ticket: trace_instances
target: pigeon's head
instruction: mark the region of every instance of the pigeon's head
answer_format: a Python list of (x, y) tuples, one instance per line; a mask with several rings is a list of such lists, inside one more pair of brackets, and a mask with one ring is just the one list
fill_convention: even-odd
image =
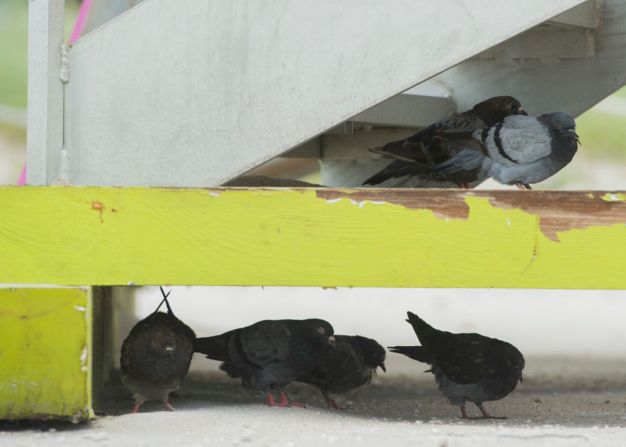
[(387, 371), (384, 363), (386, 356), (386, 351), (379, 343), (372, 339), (360, 336), (355, 336), (353, 339), (353, 344), (360, 353), (366, 366), (370, 367), (374, 370), (379, 367), (385, 372)]
[(472, 110), (487, 126), (491, 126), (501, 121), (508, 116), (513, 115), (527, 115), (520, 102), (516, 98), (509, 96), (495, 96), (475, 105)]
[(547, 128), (552, 140), (552, 151), (550, 157), (555, 160), (558, 160), (565, 164), (569, 163), (575, 154), (580, 143), (579, 137), (576, 132), (576, 128), (574, 118), (567, 114), (562, 112), (555, 112), (542, 115), (536, 118)]
[(579, 142), (579, 138), (576, 132), (576, 126), (574, 118), (568, 114), (561, 112), (554, 112), (541, 115), (537, 119), (545, 125), (555, 136), (559, 136)]
[(336, 341), (334, 335), (334, 330), (331, 324), (324, 320), (320, 319), (309, 319), (303, 321), (303, 325), (308, 335), (321, 341), (324, 343), (335, 347)]

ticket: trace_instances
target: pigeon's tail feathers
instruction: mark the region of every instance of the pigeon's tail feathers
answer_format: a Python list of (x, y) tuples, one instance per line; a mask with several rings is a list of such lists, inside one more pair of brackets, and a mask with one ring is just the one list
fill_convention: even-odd
[(168, 298), (171, 292), (171, 290), (168, 292), (166, 294), (163, 288), (164, 287), (160, 287), (161, 292), (163, 296), (162, 300), (154, 312), (158, 312), (162, 305), (165, 303), (166, 307), (167, 307), (167, 311), (169, 315), (174, 315), (169, 303)]
[(425, 363), (430, 363), (431, 361), (429, 356), (422, 346), (394, 346), (389, 348), (389, 350), (394, 353), (399, 353), (404, 355), (412, 359)]
[(370, 148), (367, 150), (369, 151), (376, 154), (381, 155), (388, 158), (389, 156), (390, 155), (386, 152), (385, 152), (383, 147), (381, 146), (376, 146), (378, 147)]
[(479, 151), (471, 149), (463, 149), (449, 159), (437, 165), (434, 169), (439, 175), (452, 175), (475, 170), (481, 168), (486, 160), (486, 156)]
[(388, 180), (394, 176), (394, 172), (388, 168), (387, 168), (380, 171), (367, 179), (363, 183), (363, 185), (376, 185), (384, 182)]
[(193, 343), (194, 352), (202, 353), (212, 360), (229, 361), (228, 346), (227, 344), (228, 338), (221, 335), (219, 336), (196, 338)]
[(423, 346), (427, 346), (431, 337), (439, 331), (431, 326), (418, 316), (408, 310), (407, 315), (408, 317), (406, 321), (412, 326), (420, 342)]

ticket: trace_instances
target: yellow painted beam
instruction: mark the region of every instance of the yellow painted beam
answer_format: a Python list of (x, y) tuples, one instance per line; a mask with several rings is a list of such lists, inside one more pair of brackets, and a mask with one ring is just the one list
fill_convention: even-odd
[(0, 401), (0, 419), (64, 418), (76, 421), (91, 417), (91, 297), (89, 288), (47, 288), (0, 288)]
[(74, 285), (179, 284), (236, 285), (439, 287), (593, 288), (613, 289), (626, 288), (626, 203), (624, 193), (591, 192), (380, 190), (285, 189), (281, 190), (64, 187), (0, 187), (0, 253), (0, 283), (40, 283)]

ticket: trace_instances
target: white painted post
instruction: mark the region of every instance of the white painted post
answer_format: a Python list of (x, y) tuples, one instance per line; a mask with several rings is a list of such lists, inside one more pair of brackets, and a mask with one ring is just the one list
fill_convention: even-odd
[(27, 153), (28, 185), (42, 185), (51, 183), (58, 174), (60, 166), (60, 152), (63, 145), (63, 84), (60, 79), (61, 57), (61, 48), (64, 36), (64, 0), (29, 0), (29, 13), (28, 110)]

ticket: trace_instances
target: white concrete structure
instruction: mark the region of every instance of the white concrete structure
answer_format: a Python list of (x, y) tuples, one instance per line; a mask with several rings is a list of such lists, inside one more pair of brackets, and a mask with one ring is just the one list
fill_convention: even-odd
[[(65, 85), (55, 76), (59, 63), (49, 56), (47, 65), (39, 63), (48, 50), (60, 53), (58, 32), (48, 37), (49, 46), (34, 45), (31, 52), (31, 91), (29, 140), (29, 184), (62, 183), (100, 185), (215, 186), (296, 147), (295, 155), (322, 158), (327, 183), (348, 186), (359, 182), (351, 161), (369, 157), (366, 149), (399, 135), (394, 129), (421, 126), (496, 93), (517, 95), (531, 112), (558, 109), (578, 114), (626, 83), (626, 7), (622, 0), (604, 0), (598, 10), (591, 0), (526, 0), (522, 9), (515, 0), (444, 0), (428, 5), (410, 0), (387, 1), (273, 0), (267, 2), (190, 0), (183, 3), (164, 0), (146, 0), (81, 38), (70, 51), (69, 82)], [(32, 0), (31, 39), (41, 36), (41, 27), (58, 28), (58, 14), (46, 15), (48, 8), (58, 9), (63, 0)]]

